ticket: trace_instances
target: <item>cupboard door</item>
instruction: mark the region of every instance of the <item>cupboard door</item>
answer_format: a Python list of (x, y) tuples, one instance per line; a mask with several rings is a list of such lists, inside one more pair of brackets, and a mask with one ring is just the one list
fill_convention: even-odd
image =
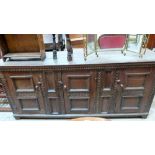
[(97, 112), (100, 113), (110, 113), (114, 111), (114, 94), (113, 90), (114, 82), (114, 71), (103, 71), (101, 72), (98, 73), (99, 78), (98, 76), (99, 91), (98, 89), (99, 93), (99, 97), (98, 101), (99, 103), (97, 105)]
[(116, 102), (116, 112), (129, 113), (136, 113), (145, 112), (145, 110), (148, 103), (149, 105), (149, 97), (151, 93), (152, 89), (153, 81), (153, 70), (150, 68), (138, 68), (136, 69), (131, 69), (121, 70), (120, 73), (120, 79), (116, 80), (116, 84), (118, 87), (118, 92)]
[(53, 114), (58, 114), (63, 113), (64, 107), (63, 108), (62, 98), (63, 92), (61, 92), (60, 87), (61, 85), (60, 80), (61, 82), (61, 77), (60, 73), (50, 72), (45, 72), (44, 76), (45, 80), (44, 80), (46, 85), (45, 90), (46, 97), (45, 97), (47, 101), (46, 100), (47, 104), (48, 109), (47, 107), (47, 109), (48, 113)]
[(93, 113), (94, 109), (94, 101), (96, 90), (96, 73), (94, 72), (69, 72), (67, 73), (63, 73), (62, 78), (63, 76), (63, 84), (65, 103), (66, 113), (77, 114), (82, 114)]
[(41, 86), (42, 84), (42, 75), (38, 73), (25, 72), (23, 73), (5, 73), (10, 93), (16, 105), (17, 109), (16, 108), (16, 113), (31, 114), (36, 114), (45, 113), (44, 101), (43, 99)]

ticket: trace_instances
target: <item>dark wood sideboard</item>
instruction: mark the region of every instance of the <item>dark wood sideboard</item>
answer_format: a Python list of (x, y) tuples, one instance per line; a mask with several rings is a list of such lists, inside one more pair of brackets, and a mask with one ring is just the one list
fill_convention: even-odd
[(119, 51), (111, 51), (99, 53), (99, 58), (95, 55), (91, 54), (85, 62), (82, 49), (76, 49), (73, 53), (73, 60), (69, 62), (67, 59), (67, 52), (65, 51), (58, 52), (58, 59), (53, 61), (53, 54), (50, 52), (46, 53), (46, 58), (42, 61), (12, 61), (4, 62), (1, 58), (0, 63), (0, 81), (3, 85), (13, 112), (16, 119), (23, 118), (69, 118), (85, 116), (114, 117), (141, 117), (146, 118), (149, 113), (149, 110), (152, 103), (155, 91), (155, 53), (148, 50), (146, 55), (142, 58), (139, 58), (138, 54), (130, 52), (125, 56)]

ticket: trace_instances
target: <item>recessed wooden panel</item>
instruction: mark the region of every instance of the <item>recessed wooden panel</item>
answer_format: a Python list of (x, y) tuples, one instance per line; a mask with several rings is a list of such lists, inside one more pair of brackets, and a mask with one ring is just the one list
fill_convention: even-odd
[(108, 113), (112, 111), (113, 111), (112, 106), (113, 102), (113, 98), (112, 94), (114, 81), (113, 77), (114, 71), (112, 70), (110, 71), (105, 71), (101, 72), (101, 82), (100, 82), (99, 103), (97, 107), (98, 114), (99, 113)]
[(29, 92), (33, 92), (35, 91), (34, 88), (34, 84), (33, 80), (32, 75), (28, 75), (24, 74), (26, 75), (11, 76), (10, 77), (12, 80), (13, 86), (16, 92), (19, 93)]
[(27, 111), (33, 111), (31, 110), (36, 111), (34, 110), (39, 111), (40, 109), (39, 104), (37, 99), (19, 99), (19, 102), (21, 106), (22, 110)]
[[(144, 94), (144, 87), (126, 87), (123, 92), (123, 96), (129, 96), (127, 95), (132, 96), (136, 96), (134, 95), (139, 96), (143, 96)], [(139, 89), (138, 90), (138, 88), (139, 88)]]
[(104, 88), (111, 88), (113, 81), (112, 77), (113, 78), (112, 74), (114, 73), (111, 71), (106, 71), (103, 75), (102, 79), (103, 81), (102, 80)]
[(56, 88), (55, 81), (55, 75), (52, 71), (52, 73), (50, 72), (48, 73), (45, 74), (45, 75), (47, 86), (49, 90), (52, 90)]
[(102, 96), (101, 99), (100, 103), (101, 101), (100, 106), (100, 110), (98, 110), (102, 113), (108, 113), (110, 109), (109, 109), (112, 102), (112, 97), (110, 96)]
[(145, 80), (145, 75), (128, 75), (127, 80), (127, 86), (130, 87), (140, 87), (144, 86)]
[(129, 87), (144, 87), (147, 77), (150, 73), (150, 72), (143, 71), (139, 72), (140, 71), (135, 72), (129, 71), (125, 73), (126, 77), (126, 86)]
[(84, 89), (80, 90), (82, 89), (73, 89), (75, 90), (70, 90), (69, 93), (70, 93), (69, 97), (72, 98), (77, 97), (75, 98), (81, 97), (79, 98), (84, 97), (89, 97), (89, 90), (84, 91), (86, 90)]
[(139, 109), (141, 98), (141, 97), (128, 96), (124, 97), (126, 96), (122, 97), (122, 102), (121, 107), (122, 111), (124, 109)]
[(22, 79), (19, 78), (17, 79), (13, 79), (13, 80), (16, 90), (25, 89), (33, 89), (33, 87), (31, 79), (26, 79), (20, 78)]
[(103, 96), (107, 96), (111, 95), (112, 91), (111, 93), (111, 88), (103, 88), (102, 92), (101, 93), (101, 98)]
[(89, 83), (90, 83), (89, 77), (80, 76), (80, 74), (78, 77), (78, 74), (75, 78), (75, 76), (70, 76), (68, 77), (69, 83), (69, 88), (72, 89), (87, 89), (85, 88), (89, 89), (90, 85)]
[(59, 114), (60, 112), (60, 104), (58, 98), (48, 98), (49, 102), (48, 102), (50, 109), (50, 113), (55, 114)]
[(87, 99), (82, 99), (78, 98), (80, 99), (70, 99), (71, 111), (88, 111), (89, 107), (89, 100)]

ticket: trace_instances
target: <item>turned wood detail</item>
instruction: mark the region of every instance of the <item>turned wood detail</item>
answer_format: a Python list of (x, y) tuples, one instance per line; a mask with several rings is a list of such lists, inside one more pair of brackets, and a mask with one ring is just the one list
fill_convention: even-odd
[(52, 34), (53, 38), (53, 59), (57, 59), (57, 54), (56, 41), (56, 35), (54, 34)]
[(98, 110), (100, 99), (99, 99), (101, 92), (101, 80), (102, 72), (99, 72), (98, 71), (96, 80), (97, 84), (96, 93), (95, 104), (95, 106), (96, 104), (95, 109), (97, 112), (98, 114)]
[(72, 61), (72, 57), (73, 51), (71, 44), (71, 40), (70, 39), (69, 34), (66, 34), (67, 50), (68, 52), (67, 57), (68, 61)]
[(119, 78), (120, 73), (118, 69), (116, 69), (114, 73), (115, 73), (114, 78), (114, 93), (117, 93), (119, 88), (118, 83), (117, 81), (121, 80)]
[(113, 92), (112, 90), (115, 100), (114, 110), (116, 113), (118, 109), (118, 105), (115, 103), (117, 103), (119, 99), (121, 94), (119, 93), (122, 93), (118, 90), (120, 90), (118, 83), (118, 82), (120, 79), (119, 80), (120, 73), (118, 69), (115, 69), (114, 74), (114, 85)]
[(6, 95), (7, 98), (9, 103), (10, 103), (11, 109), (12, 107), (13, 112), (16, 111), (17, 108), (13, 100), (12, 101), (12, 96), (10, 95), (10, 91), (9, 91), (6, 79), (6, 77), (4, 77), (4, 76), (1, 72), (0, 74), (0, 83), (2, 83), (3, 90)]
[(58, 40), (59, 44), (59, 47), (61, 51), (64, 51), (65, 47), (64, 38), (63, 40), (63, 35), (62, 34), (58, 34), (58, 38), (59, 42)]
[(59, 92), (60, 98), (60, 110), (63, 115), (65, 113), (65, 109), (64, 96), (63, 90), (64, 84), (62, 81), (62, 73), (60, 72), (61, 73), (56, 73), (58, 74), (58, 78), (57, 87)]

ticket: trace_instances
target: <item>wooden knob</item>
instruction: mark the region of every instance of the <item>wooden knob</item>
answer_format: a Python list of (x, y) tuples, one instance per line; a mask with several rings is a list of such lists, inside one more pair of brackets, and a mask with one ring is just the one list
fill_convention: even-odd
[(39, 86), (37, 85), (35, 87), (38, 91)]
[(41, 85), (43, 83), (39, 81), (38, 84)]
[(62, 81), (58, 81), (58, 83), (61, 87), (63, 84), (63, 82)]
[(118, 83), (120, 83), (122, 81), (119, 79), (115, 81)]
[(123, 88), (125, 86), (122, 84), (120, 84), (120, 87)]
[(68, 86), (64, 85), (64, 89), (68, 88), (66, 87)]

